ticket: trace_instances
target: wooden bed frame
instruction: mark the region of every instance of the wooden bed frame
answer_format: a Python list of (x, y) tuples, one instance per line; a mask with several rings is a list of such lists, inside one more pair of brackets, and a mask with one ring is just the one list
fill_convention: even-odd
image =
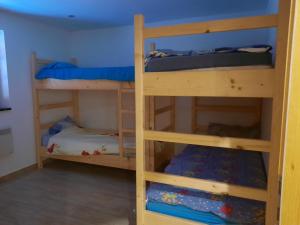
[[(146, 201), (146, 182), (154, 182), (194, 189), (217, 194), (226, 194), (232, 196), (261, 201), (266, 203), (266, 225), (274, 225), (278, 223), (279, 182), (280, 178), (279, 174), (282, 150), (284, 145), (287, 94), (289, 81), (289, 74), (287, 70), (288, 62), (288, 47), (290, 43), (290, 24), (295, 0), (280, 0), (279, 13), (274, 15), (247, 17), (169, 26), (155, 27), (144, 27), (144, 17), (140, 15), (135, 16), (135, 39), (136, 125), (137, 156), (136, 160), (137, 194), (137, 225), (199, 225), (200, 223), (148, 211), (145, 207)], [(145, 100), (150, 96), (234, 97), (269, 98), (273, 100), (271, 138), (270, 140), (258, 140), (200, 135), (201, 134), (188, 134), (160, 131), (155, 131), (145, 125)], [(220, 69), (179, 71), (173, 72), (155, 72), (145, 73), (144, 62), (144, 39), (222, 32), (255, 29), (262, 29), (264, 28), (277, 28), (277, 35), (276, 62), (274, 68), (250, 68)], [(149, 147), (145, 144), (150, 141), (160, 141), (238, 149), (250, 151), (259, 151), (267, 153), (269, 157), (268, 178), (267, 189), (259, 189), (200, 179), (184, 177), (149, 171), (146, 166), (147, 159), (145, 153)]]
[[(124, 146), (124, 137), (129, 136), (135, 136), (135, 129), (123, 128), (124, 115), (129, 114), (134, 115), (136, 111), (125, 109), (123, 107), (123, 96), (126, 94), (135, 94), (134, 83), (132, 82), (121, 82), (105, 80), (60, 80), (54, 79), (36, 80), (35, 75), (39, 69), (48, 64), (54, 62), (53, 60), (46, 60), (37, 58), (36, 53), (32, 53), (32, 82), (33, 98), (36, 147), (38, 167), (42, 169), (44, 160), (49, 158), (83, 163), (99, 165), (124, 169), (135, 170), (135, 157), (131, 155), (127, 155), (126, 152), (135, 153), (135, 149), (126, 149)], [(119, 155), (80, 156), (60, 155), (51, 155), (47, 153), (45, 147), (41, 146), (41, 137), (42, 131), (50, 128), (56, 121), (44, 124), (41, 123), (40, 115), (42, 111), (47, 111), (53, 109), (71, 108), (73, 117), (76, 122), (80, 125), (79, 102), (79, 90), (115, 90), (118, 94), (118, 131), (97, 130), (87, 129), (89, 131), (105, 135), (109, 135), (118, 134), (119, 146)], [(175, 105), (174, 98), (171, 98), (170, 105), (165, 108), (155, 108), (155, 98), (148, 98), (148, 103), (149, 105), (147, 118), (148, 124), (154, 127), (155, 125), (156, 116), (159, 116), (160, 112), (169, 112), (171, 117), (169, 129), (173, 129), (175, 125), (175, 113), (174, 115)], [(72, 92), (72, 99), (66, 102), (62, 102), (49, 104), (40, 104), (40, 92), (45, 91), (46, 90), (68, 90)], [(147, 154), (147, 168), (151, 170), (161, 167), (161, 165), (170, 159), (172, 151), (168, 154), (159, 153), (155, 154), (155, 144), (149, 150)], [(174, 150), (172, 146), (168, 145), (164, 145), (163, 148), (167, 147)], [(71, 59), (72, 64), (76, 64), (76, 59)]]

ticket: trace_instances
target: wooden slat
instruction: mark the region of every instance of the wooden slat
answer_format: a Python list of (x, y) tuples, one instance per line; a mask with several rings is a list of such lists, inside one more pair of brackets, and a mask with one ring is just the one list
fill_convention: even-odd
[(190, 96), (223, 97), (263, 97), (267, 98), (273, 96), (274, 69), (258, 69), (252, 68), (254, 69), (210, 70), (195, 70), (171, 72), (149, 72), (144, 74), (144, 94), (147, 96)]
[(73, 102), (63, 102), (61, 103), (57, 103), (42, 105), (39, 106), (40, 110), (49, 110), (53, 109), (66, 108), (71, 107), (73, 106)]
[(145, 140), (159, 141), (179, 143), (186, 144), (191, 144), (207, 146), (216, 147), (239, 149), (252, 151), (269, 152), (271, 147), (269, 141), (249, 139), (236, 138), (224, 137), (213, 136), (193, 134), (188, 134), (169, 132), (155, 131), (151, 131), (145, 130)]
[(286, 112), (288, 95), (290, 76), (290, 65), (291, 53), (293, 46), (291, 45), (292, 41), (294, 24), (293, 22), (295, 14), (300, 13), (295, 11), (295, 0), (279, 0), (279, 22), (277, 32), (276, 57), (274, 80), (274, 95), (272, 107), (272, 115), (271, 138), (272, 148), (269, 155), (268, 172), (268, 199), (266, 207), (266, 225), (278, 224), (279, 192), (279, 185), (281, 170), (280, 162), (283, 157), (281, 154), (285, 148), (286, 122)]
[(171, 106), (173, 105), (168, 105), (170, 106), (166, 106), (155, 110), (155, 113), (156, 115), (171, 111), (173, 107)]
[(208, 225), (206, 224), (192, 221), (174, 217), (166, 215), (160, 214), (153, 212), (145, 210), (144, 214), (145, 220), (145, 224), (143, 225)]
[(144, 172), (146, 167), (145, 146), (144, 136), (145, 122), (144, 118), (145, 112), (144, 84), (143, 77), (143, 72), (145, 71), (144, 64), (144, 36), (143, 32), (144, 28), (144, 18), (142, 15), (134, 16), (135, 47), (135, 84), (135, 89), (137, 94), (135, 95), (136, 111), (136, 149), (139, 149), (136, 152), (136, 193), (137, 201), (136, 199), (137, 214), (136, 212), (137, 220), (137, 224), (140, 225), (145, 224), (144, 222), (143, 209), (145, 208), (146, 192), (146, 184), (144, 176)]
[(69, 161), (84, 163), (98, 165), (117, 168), (132, 170), (135, 170), (135, 159), (133, 158), (127, 158), (121, 157), (117, 155), (109, 155), (89, 156), (81, 156), (61, 155), (53, 155), (47, 154), (46, 150), (44, 148), (40, 148), (40, 153), (43, 158), (50, 158), (62, 160)]
[(299, 77), (300, 71), (300, 41), (300, 2), (298, 1), (295, 6), (296, 7), (295, 11), (298, 12), (295, 16), (294, 32), (293, 39), (291, 60), (291, 79), (290, 94), (288, 114), (287, 116), (288, 120), (287, 131), (285, 155), (284, 170), (283, 182), (282, 197), (282, 202), (281, 209), (282, 207), (281, 220), (281, 225), (285, 225), (300, 224), (299, 208), (300, 204), (300, 153), (299, 148), (300, 144), (300, 140), (299, 136), (300, 132), (300, 76)]
[(118, 105), (117, 116), (118, 119), (117, 119), (119, 135), (118, 137), (119, 147), (119, 153), (122, 158), (124, 155), (124, 143), (123, 130), (122, 132), (123, 126), (123, 117), (124, 119), (122, 112), (122, 98), (123, 100), (122, 92), (120, 91), (121, 89), (118, 90), (117, 105)]
[(208, 112), (226, 112), (243, 113), (257, 113), (258, 109), (257, 110), (257, 106), (247, 106), (229, 105), (199, 105), (195, 107), (197, 111)]
[(277, 15), (269, 15), (265, 16), (248, 17), (233, 19), (229, 19), (213, 21), (193, 23), (187, 24), (182, 24), (169, 26), (155, 27), (149, 27), (144, 29), (144, 38), (153, 38), (177, 36), (203, 34), (215, 32), (221, 32), (243, 30), (256, 29), (276, 27), (277, 25)]
[(118, 90), (120, 87), (121, 82), (123, 84), (122, 85), (130, 87), (133, 83), (126, 82), (122, 82), (106, 80), (65, 80), (51, 79), (48, 79), (44, 80), (36, 80), (34, 81), (34, 85), (36, 89), (49, 90)]
[(225, 183), (200, 179), (186, 177), (173, 175), (169, 175), (164, 173), (150, 172), (145, 172), (145, 178), (147, 181), (165, 184), (171, 185), (198, 190), (209, 192), (214, 194), (227, 195), (249, 199), (261, 201), (266, 201), (267, 197), (267, 190), (246, 187), (234, 185), (229, 184)]

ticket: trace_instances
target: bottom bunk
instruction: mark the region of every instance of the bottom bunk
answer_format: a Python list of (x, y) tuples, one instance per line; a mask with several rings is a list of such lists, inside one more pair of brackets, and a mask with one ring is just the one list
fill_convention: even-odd
[[(225, 195), (216, 195), (191, 189), (181, 188), (163, 184), (151, 183), (147, 192), (147, 203), (146, 208), (150, 211), (208, 224), (248, 224), (263, 225), (265, 220), (265, 203), (257, 201), (238, 198)], [(227, 150), (218, 148), (195, 146), (187, 146), (183, 152), (173, 158), (170, 163), (165, 169), (165, 173), (177, 175), (205, 179), (223, 182), (262, 189), (266, 189), (266, 175), (261, 153), (255, 152), (251, 152), (232, 150)]]
[(135, 170), (135, 143), (133, 137), (123, 144), (127, 150), (122, 157), (119, 150), (119, 138), (117, 132), (102, 132), (82, 128), (77, 125), (70, 117), (66, 117), (51, 126), (46, 133), (42, 135), (42, 146), (39, 151), (41, 156), (44, 158), (51, 158), (72, 161), (107, 166), (126, 169)]

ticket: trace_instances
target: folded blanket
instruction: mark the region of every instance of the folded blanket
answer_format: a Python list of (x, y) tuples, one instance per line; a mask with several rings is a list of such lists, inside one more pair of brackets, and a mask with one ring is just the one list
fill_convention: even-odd
[(224, 47), (207, 50), (198, 50), (180, 51), (169, 49), (160, 49), (153, 51), (152, 51), (146, 56), (145, 60), (145, 64), (147, 67), (147, 65), (152, 58), (161, 58), (179, 56), (188, 56), (203, 55), (208, 54), (229, 53), (234, 53), (234, 52), (238, 53), (242, 52), (255, 53), (260, 53), (269, 52), (272, 50), (272, 46), (268, 45), (254, 45), (250, 46), (232, 47)]

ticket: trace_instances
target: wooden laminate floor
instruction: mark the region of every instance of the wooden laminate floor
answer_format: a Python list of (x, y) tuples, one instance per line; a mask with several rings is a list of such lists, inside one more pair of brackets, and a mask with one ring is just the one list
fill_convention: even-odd
[(58, 161), (54, 161), (47, 164), (44, 169), (34, 171), (4, 182), (0, 182), (0, 225), (134, 225), (134, 217), (133, 211), (135, 203), (135, 181), (133, 172), (122, 170), (102, 167)]

